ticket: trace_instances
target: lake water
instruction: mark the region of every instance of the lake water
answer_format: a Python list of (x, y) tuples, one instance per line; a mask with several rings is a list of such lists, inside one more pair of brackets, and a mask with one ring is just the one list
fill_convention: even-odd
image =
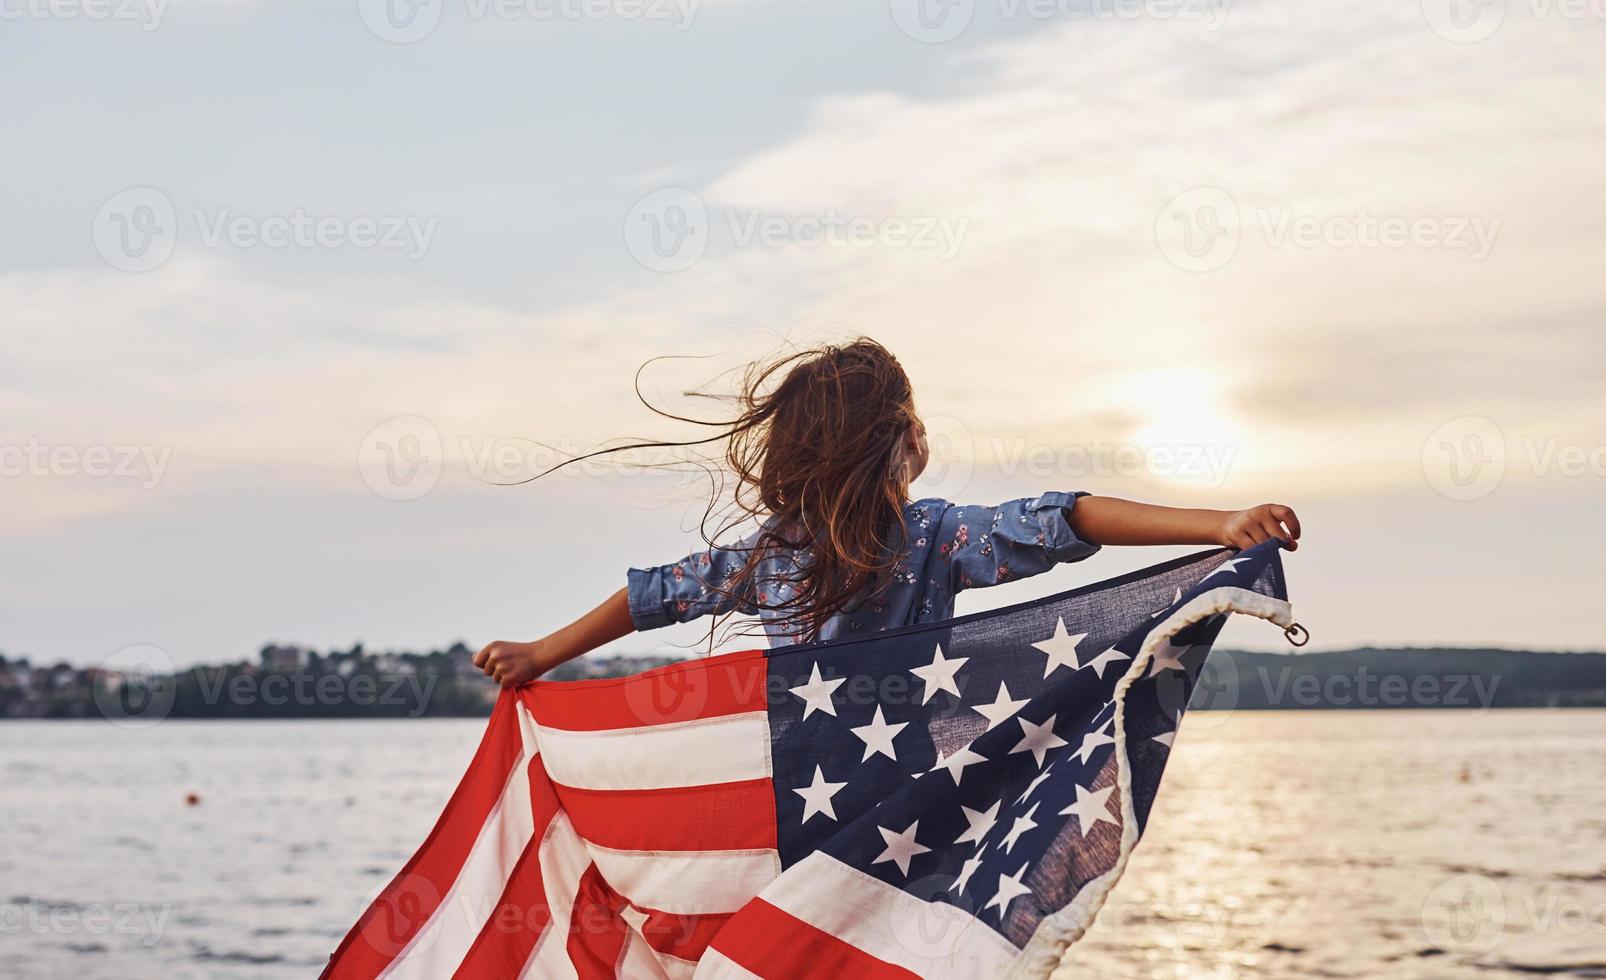
[[(1293, 977), (1606, 976), (1606, 712), (1194, 712), (1184, 726), (1147, 835), (1095, 927), (1071, 955), (1077, 975), (1107, 977)], [(0, 724), (0, 977), (304, 978), (315, 974), (367, 901), (420, 844), (474, 750), (481, 721), (177, 722), (131, 732), (101, 722)]]

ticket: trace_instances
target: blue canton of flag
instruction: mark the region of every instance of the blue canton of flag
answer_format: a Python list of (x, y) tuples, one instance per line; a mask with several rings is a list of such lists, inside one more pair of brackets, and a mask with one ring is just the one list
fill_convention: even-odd
[(779, 850), (783, 870), (825, 856), (930, 906), (947, 905), (958, 915), (924, 912), (929, 922), (902, 930), (934, 960), (978, 938), (969, 927), (975, 922), (1050, 970), (1066, 945), (1085, 930), (1143, 830), (1178, 725), (1228, 612), (1248, 613), (1288, 627), (1292, 622), (1275, 541), (1239, 554), (1216, 552), (1170, 563), (1118, 580), (1001, 610), (771, 657), (771, 732)]

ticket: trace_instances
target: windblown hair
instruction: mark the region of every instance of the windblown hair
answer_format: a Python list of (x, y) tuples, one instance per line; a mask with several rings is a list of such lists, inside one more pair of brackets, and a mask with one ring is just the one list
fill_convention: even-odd
[[(826, 621), (872, 600), (885, 588), (904, 551), (903, 507), (911, 477), (905, 436), (917, 422), (909, 379), (895, 357), (878, 342), (861, 337), (847, 344), (797, 351), (749, 366), (738, 389), (736, 417), (714, 422), (672, 414), (641, 400), (664, 418), (717, 428), (709, 438), (682, 442), (641, 442), (600, 450), (572, 460), (629, 449), (723, 445), (723, 467), (733, 482), (731, 498), (717, 532), (707, 534), (708, 519), (719, 507), (717, 488), (705, 513), (704, 537), (710, 541), (755, 517), (762, 525), (743, 566), (726, 581), (705, 583), (711, 591), (733, 597), (751, 595), (757, 608), (776, 613), (770, 624), (806, 643), (817, 639)], [(760, 558), (780, 557), (786, 589), (762, 589), (754, 582)]]

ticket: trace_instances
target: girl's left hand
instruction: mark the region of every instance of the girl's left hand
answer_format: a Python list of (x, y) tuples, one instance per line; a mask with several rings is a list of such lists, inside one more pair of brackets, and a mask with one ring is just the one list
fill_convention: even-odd
[(1301, 532), (1299, 520), (1292, 509), (1280, 504), (1264, 504), (1252, 508), (1227, 514), (1220, 528), (1219, 542), (1222, 546), (1243, 550), (1275, 537), (1282, 539), (1287, 550), (1296, 550)]
[(544, 671), (541, 662), (539, 642), (494, 641), (486, 646), (473, 657), (473, 664), (504, 687), (517, 687), (534, 680)]

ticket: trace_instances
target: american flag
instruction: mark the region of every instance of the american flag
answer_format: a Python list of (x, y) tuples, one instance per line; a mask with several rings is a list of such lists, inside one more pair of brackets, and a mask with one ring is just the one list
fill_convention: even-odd
[(620, 679), (534, 684), (502, 694), (473, 762), (422, 848), (365, 911), (332, 957), (324, 977), (613, 978), (1047, 976), (1090, 923), (1120, 874), (1146, 822), (1177, 727), (1226, 614), (1237, 612), (1292, 626), (1276, 542), (1239, 553), (1213, 551), (1019, 606), (842, 641), (716, 656)]

